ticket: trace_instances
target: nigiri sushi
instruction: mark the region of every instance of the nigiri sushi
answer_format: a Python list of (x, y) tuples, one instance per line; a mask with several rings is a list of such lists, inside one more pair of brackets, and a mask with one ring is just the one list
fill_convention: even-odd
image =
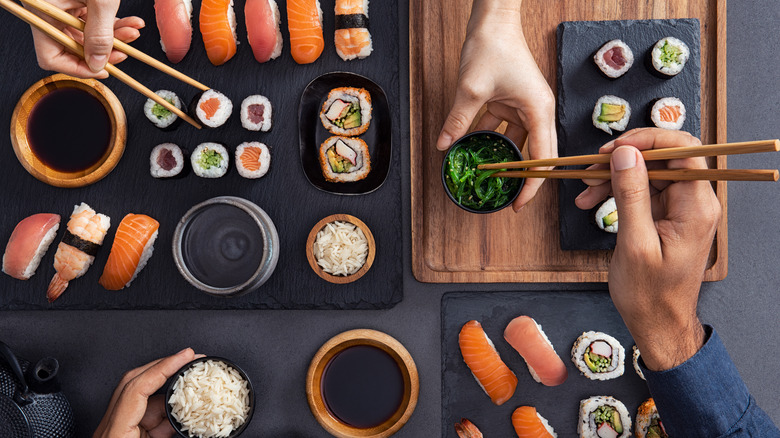
[(68, 222), (66, 232), (58, 246), (55, 256), (54, 265), (56, 272), (49, 285), (47, 292), (47, 298), (50, 303), (56, 300), (68, 286), (70, 281), (85, 274), (93, 262), (96, 254), (110, 226), (110, 217), (97, 213), (86, 202), (79, 205), (75, 206)]
[(299, 64), (308, 64), (314, 62), (321, 54), (324, 48), (324, 43), (322, 25), (322, 11), (320, 5), (319, 0), (287, 0), (288, 26), (290, 38), (291, 53), (295, 61)]
[(514, 393), (517, 385), (517, 378), (501, 359), (493, 344), (478, 321), (472, 320), (463, 325), (459, 335), (459, 345), (463, 359), (482, 388), (496, 405), (500, 405), (510, 399)]
[(155, 0), (154, 5), (157, 25), (160, 35), (162, 49), (170, 62), (177, 63), (181, 61), (188, 52), (191, 44), (192, 36), (192, 27), (191, 20), (193, 8), (191, 0)]
[(455, 423), (454, 427), (459, 438), (483, 438), (483, 435), (479, 429), (468, 419), (462, 418), (460, 423)]
[(514, 411), (511, 418), (515, 431), (519, 438), (557, 438), (557, 435), (546, 419), (539, 414), (534, 407), (526, 406), (521, 406)]
[(504, 338), (523, 358), (534, 380), (547, 386), (554, 386), (562, 384), (569, 376), (565, 365), (561, 358), (557, 355), (551, 343), (539, 324), (533, 318), (526, 316), (519, 316), (511, 321), (507, 326), (504, 332)]
[(218, 66), (223, 64), (229, 60), (235, 55), (237, 47), (236, 22), (235, 13), (233, 7), (233, 0), (203, 0), (201, 4), (199, 23), (200, 29), (209, 60), (213, 65)]
[(335, 37), (334, 41), (337, 53), (342, 59), (346, 61), (358, 58), (362, 59), (370, 55), (372, 51), (372, 42), (371, 35), (368, 29), (368, 0), (336, 0), (335, 5)]
[(2, 271), (15, 279), (26, 280), (34, 275), (43, 256), (56, 236), (60, 220), (60, 216), (56, 214), (40, 213), (28, 217), (19, 222), (12, 232), (6, 247), (2, 262)]
[(246, 23), (248, 40), (256, 60), (261, 63), (277, 58), (281, 53), (283, 45), (283, 40), (280, 28), (280, 24), (281, 18), (277, 2), (274, 0), (246, 0), (245, 7), (245, 19)]
[(118, 226), (111, 250), (102, 275), (98, 282), (108, 290), (119, 290), (129, 285), (146, 265), (154, 250), (154, 242), (158, 235), (159, 222), (148, 216), (141, 214), (128, 214), (122, 220)]

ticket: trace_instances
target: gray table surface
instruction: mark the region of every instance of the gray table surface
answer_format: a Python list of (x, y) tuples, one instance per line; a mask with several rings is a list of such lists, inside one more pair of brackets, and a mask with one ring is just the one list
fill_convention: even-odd
[[(593, 289), (594, 285), (568, 284), (421, 284), (411, 274), (411, 233), (404, 232), (404, 301), (389, 311), (10, 311), (0, 313), (0, 337), (22, 356), (32, 360), (49, 355), (61, 361), (63, 387), (72, 402), (78, 420), (79, 436), (89, 436), (99, 422), (111, 393), (124, 371), (191, 345), (198, 352), (224, 356), (239, 362), (252, 377), (258, 389), (258, 408), (246, 436), (327, 437), (308, 410), (303, 384), (309, 361), (321, 344), (343, 330), (366, 327), (385, 331), (403, 343), (414, 357), (420, 374), (420, 400), (416, 411), (397, 437), (432, 437), (440, 435), (440, 302), (442, 294), (449, 291), (504, 291)], [(754, 397), (775, 422), (780, 425), (780, 381), (777, 370), (777, 359), (780, 355), (780, 337), (777, 262), (780, 258), (780, 234), (776, 221), (780, 219), (780, 191), (775, 183), (729, 183), (729, 275), (724, 281), (704, 285), (699, 307), (701, 320), (715, 326)], [(728, 121), (730, 142), (780, 137), (780, 42), (776, 27), (780, 20), (780, 3), (776, 0), (736, 0), (728, 3)], [(403, 190), (404, 230), (410, 230), (409, 139), (408, 106), (402, 106)], [(729, 168), (780, 168), (780, 155), (730, 157)], [(402, 90), (408, 89), (408, 9), (405, 1), (400, 5)], [(606, 291), (605, 283), (594, 287)]]

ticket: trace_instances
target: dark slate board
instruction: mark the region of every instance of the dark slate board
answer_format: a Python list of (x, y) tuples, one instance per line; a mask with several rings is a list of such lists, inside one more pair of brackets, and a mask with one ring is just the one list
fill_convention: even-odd
[[(507, 437), (515, 436), (510, 417), (516, 408), (523, 405), (534, 406), (550, 423), (560, 438), (576, 437), (579, 406), (580, 400), (597, 395), (613, 395), (625, 404), (633, 420), (639, 405), (650, 396), (646, 385), (636, 374), (630, 361), (633, 340), (613, 304), (607, 292), (538, 292), (470, 293), (447, 293), (442, 299), (442, 437), (457, 438), (453, 424), (466, 417), (477, 425), (485, 436)], [(463, 324), (472, 319), (480, 321), (489, 338), (493, 341), (502, 359), (518, 378), (518, 386), (512, 398), (501, 406), (494, 405), (476, 382), (461, 356), (458, 341), (458, 335)], [(523, 314), (533, 317), (542, 327), (567, 367), (570, 376), (564, 383), (555, 387), (547, 387), (534, 381), (521, 357), (503, 338), (503, 330), (512, 319)], [(624, 376), (608, 381), (591, 381), (580, 374), (570, 359), (571, 346), (581, 333), (588, 330), (602, 331), (615, 337), (626, 348), (627, 360)]]
[[(146, 98), (114, 79), (104, 81), (123, 103), (128, 119), (128, 142), (124, 156), (115, 170), (102, 181), (80, 189), (63, 189), (47, 186), (29, 175), (14, 158), (7, 159), (0, 181), (6, 195), (0, 227), (0, 245), (4, 245), (18, 220), (38, 212), (54, 212), (68, 218), (74, 205), (83, 201), (112, 218), (112, 227), (92, 268), (84, 277), (74, 280), (60, 299), (50, 306), (45, 299), (45, 290), (53, 274), (54, 246), (48, 251), (36, 275), (25, 283), (0, 274), (0, 309), (374, 309), (391, 307), (403, 299), (402, 274), (400, 144), (393, 145), (390, 173), (381, 188), (371, 194), (349, 197), (325, 193), (309, 184), (299, 165), (297, 116), (299, 100), (306, 85), (317, 76), (330, 71), (351, 71), (370, 78), (386, 90), (392, 112), (393, 139), (400, 138), (399, 91), (398, 6), (392, 2), (371, 3), (372, 24), (374, 51), (368, 59), (345, 62), (337, 56), (333, 43), (334, 0), (323, 0), (325, 51), (315, 63), (302, 66), (295, 63), (290, 54), (285, 3), (280, 3), (284, 49), (280, 58), (262, 65), (255, 61), (247, 41), (242, 2), (236, 9), (240, 44), (236, 56), (220, 68), (209, 64), (197, 26), (190, 51), (177, 69), (223, 92), (234, 101), (234, 113), (225, 127), (198, 131), (184, 123), (172, 132), (159, 131), (141, 113)], [(238, 298), (222, 299), (205, 295), (189, 285), (175, 269), (171, 251), (172, 234), (179, 219), (193, 205), (220, 194), (239, 196), (253, 201), (271, 216), (279, 232), (281, 244), (279, 263), (271, 279), (257, 291)], [(371, 229), (377, 242), (377, 257), (370, 271), (359, 281), (346, 285), (333, 285), (322, 280), (309, 268), (304, 247), (310, 228), (322, 218), (335, 213), (347, 213), (362, 219)], [(224, 142), (232, 155), (237, 145), (245, 141), (262, 141), (272, 148), (272, 162), (269, 174), (257, 181), (241, 179), (231, 162), (227, 176), (217, 180), (205, 180), (191, 173), (182, 179), (163, 181), (149, 177), (149, 152), (158, 143), (175, 142), (191, 151), (203, 141)], [(129, 212), (147, 214), (161, 221), (160, 233), (153, 258), (129, 289), (107, 293), (98, 283), (119, 221)], [(36, 81), (49, 74), (37, 67), (29, 27), (8, 13), (0, 12), (0, 21), (7, 37), (0, 47), (0, 58), (15, 61), (0, 68), (0, 132), (8, 133), (12, 111), (21, 94)], [(242, 129), (237, 112), (244, 97), (258, 93), (269, 97), (273, 105), (273, 127), (270, 133), (255, 133)], [(120, 68), (152, 89), (171, 89), (188, 102), (199, 91), (132, 59), (119, 64)], [(152, 1), (144, 2), (123, 2), (118, 15), (139, 15), (147, 22), (141, 36), (133, 46), (163, 61)], [(13, 157), (8, 134), (0, 136), (7, 157)], [(195, 1), (195, 24), (200, 3)]]
[[(649, 115), (654, 100), (664, 97), (679, 97), (685, 105), (687, 114), (683, 129), (700, 138), (701, 99), (700, 94), (700, 25), (698, 19), (670, 19), (663, 20), (591, 21), (563, 22), (557, 28), (558, 72), (557, 130), (560, 156), (568, 156), (597, 153), (600, 146), (622, 134), (618, 130), (611, 136), (593, 126), (591, 118), (595, 103), (602, 95), (611, 94), (624, 98), (631, 104), (632, 114), (627, 130), (652, 125)], [(559, 185), (559, 211), (561, 227), (561, 249), (566, 250), (600, 250), (615, 248), (616, 235), (601, 231), (594, 222), (595, 211), (582, 211), (575, 206), (574, 200), (586, 187), (580, 180), (560, 180)], [(665, 79), (657, 76), (649, 60), (649, 53), (656, 42), (665, 36), (673, 36), (684, 41), (691, 49), (691, 56), (683, 71), (673, 78)], [(593, 55), (605, 42), (620, 38), (634, 51), (634, 64), (626, 74), (613, 81), (603, 75), (593, 61)], [(568, 166), (572, 169), (586, 166)]]

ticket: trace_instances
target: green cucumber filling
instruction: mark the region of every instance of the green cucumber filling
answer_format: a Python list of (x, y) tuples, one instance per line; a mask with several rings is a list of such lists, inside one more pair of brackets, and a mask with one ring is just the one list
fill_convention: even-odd
[(354, 166), (348, 159), (336, 153), (335, 146), (327, 149), (327, 156), (328, 162), (333, 172), (338, 173), (349, 173)]
[(677, 46), (669, 44), (669, 41), (666, 41), (661, 49), (660, 60), (666, 67), (679, 63), (679, 58), (683, 51)]
[(583, 359), (590, 370), (595, 373), (600, 373), (607, 372), (611, 364), (611, 358), (609, 358), (592, 353), (589, 348), (584, 355)]
[[(159, 119), (164, 119), (169, 117), (173, 113), (167, 109), (163, 106), (156, 102), (152, 108), (152, 114)], [(173, 99), (169, 98), (164, 98), (164, 100), (171, 104), (175, 106), (173, 102)]]
[(598, 117), (598, 122), (616, 122), (620, 120), (625, 116), (626, 112), (626, 106), (618, 104), (602, 103), (601, 105), (600, 114)]
[(198, 163), (203, 169), (209, 169), (213, 167), (220, 167), (223, 159), (222, 155), (216, 151), (211, 149), (204, 149), (201, 153)]
[(357, 101), (351, 104), (349, 109), (346, 114), (342, 117), (332, 122), (335, 124), (335, 125), (343, 129), (352, 129), (361, 126), (362, 119), (361, 116), (360, 104)]
[(595, 422), (597, 429), (602, 423), (606, 423), (619, 434), (623, 434), (623, 428), (619, 412), (612, 406), (604, 405), (598, 407), (593, 413)]

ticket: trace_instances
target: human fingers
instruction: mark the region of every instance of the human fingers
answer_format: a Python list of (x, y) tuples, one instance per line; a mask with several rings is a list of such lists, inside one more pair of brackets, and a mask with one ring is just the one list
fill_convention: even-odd
[[(529, 124), (526, 128), (528, 129), (528, 143), (527, 148), (530, 159), (554, 158), (558, 156), (557, 143), (557, 136), (554, 124), (554, 116), (549, 120), (545, 118), (531, 119)], [(513, 208), (515, 212), (519, 211), (525, 205), (532, 200), (546, 179), (536, 178), (534, 179), (527, 179), (520, 194), (513, 204)], [(533, 168), (533, 170), (548, 170), (552, 167), (545, 167), (543, 168)]]
[(479, 131), (484, 130), (494, 131), (504, 120), (494, 114), (488, 109), (480, 118), (477, 122), (475, 126), (475, 130)]
[(482, 106), (488, 99), (487, 93), (474, 84), (480, 81), (468, 79), (466, 75), (461, 75), (456, 92), (455, 101), (445, 121), (437, 141), (437, 149), (444, 151), (452, 145), (455, 139), (459, 138), (466, 134), (473, 120)]
[(612, 189), (611, 181), (602, 181), (602, 183), (598, 185), (589, 186), (575, 198), (575, 205), (582, 210), (588, 210), (593, 208), (608, 197)]
[(622, 247), (622, 251), (627, 251), (631, 248), (640, 251), (645, 251), (649, 248), (658, 248), (660, 254), (660, 244), (652, 215), (650, 193), (646, 167), (640, 153), (635, 147), (619, 147), (612, 153), (611, 162), (611, 184), (619, 215), (619, 226), (617, 240), (617, 246)]
[(127, 383), (139, 375), (152, 366), (160, 362), (163, 359), (158, 359), (124, 373), (117, 386), (113, 392), (105, 413), (95, 433), (95, 436), (101, 436), (103, 431), (107, 428), (108, 424), (117, 401)]
[(85, 58), (88, 66), (94, 72), (98, 72), (102, 70), (108, 61), (109, 56), (113, 47), (114, 29), (114, 23), (119, 5), (119, 0), (87, 0), (87, 6), (88, 12), (84, 32), (84, 44)]
[[(603, 184), (605, 180), (599, 179), (589, 179), (587, 178), (582, 180), (582, 182), (589, 186), (597, 186)], [(609, 170), (609, 165), (605, 163), (598, 163), (600, 164), (595, 164), (588, 167), (584, 170)]]
[(139, 423), (141, 428), (149, 432), (149, 436), (154, 438), (159, 437), (168, 437), (173, 435), (175, 431), (170, 424), (167, 418), (165, 407), (166, 401), (164, 395), (155, 395), (150, 397), (143, 417)]

